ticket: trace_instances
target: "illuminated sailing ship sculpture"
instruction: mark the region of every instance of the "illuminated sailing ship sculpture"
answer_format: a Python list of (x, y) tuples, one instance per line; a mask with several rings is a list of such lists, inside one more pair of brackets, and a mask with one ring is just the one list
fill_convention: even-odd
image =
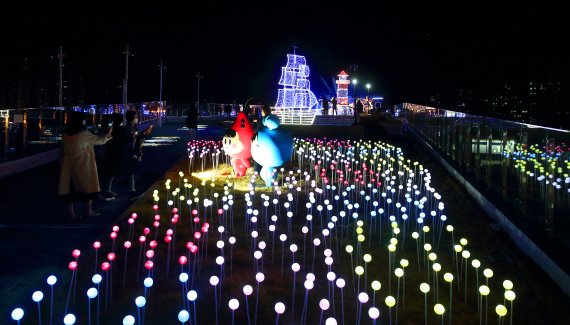
[(318, 103), (316, 97), (310, 89), (310, 82), (308, 79), (310, 70), (306, 63), (306, 57), (294, 54), (287, 54), (287, 65), (282, 68), (282, 73), (278, 84), (284, 87), (278, 90), (278, 96), (274, 111), (281, 119), (281, 124), (311, 124), (313, 123), (316, 112), (310, 109)]

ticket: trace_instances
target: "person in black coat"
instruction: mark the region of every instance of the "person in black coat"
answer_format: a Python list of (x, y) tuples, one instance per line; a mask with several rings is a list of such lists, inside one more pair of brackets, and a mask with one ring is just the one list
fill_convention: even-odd
[(190, 133), (190, 139), (194, 139), (196, 135), (197, 125), (197, 120), (198, 116), (197, 111), (195, 108), (189, 108), (187, 112), (187, 117), (186, 119), (185, 126), (189, 129)]
[(123, 115), (118, 113), (114, 113), (111, 118), (113, 122), (112, 140), (107, 143), (107, 148), (105, 162), (106, 170), (108, 178), (107, 185), (107, 191), (100, 195), (105, 200), (113, 200), (118, 194), (112, 191), (113, 182), (116, 177), (128, 177), (129, 181), (129, 192), (132, 198), (137, 198), (135, 184), (135, 171), (138, 164), (142, 157), (141, 149), (143, 139), (140, 138), (151, 132), (151, 127), (139, 134), (137, 126), (138, 120), (136, 111), (128, 111), (125, 115), (126, 122), (123, 124)]

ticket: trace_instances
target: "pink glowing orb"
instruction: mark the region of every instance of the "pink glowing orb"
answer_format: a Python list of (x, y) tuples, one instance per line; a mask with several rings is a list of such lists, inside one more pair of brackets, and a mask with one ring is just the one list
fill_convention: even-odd
[(142, 243), (146, 241), (146, 237), (144, 236), (140, 236), (139, 238), (139, 242)]
[(156, 210), (154, 211), (158, 210), (159, 206), (158, 208), (158, 205), (153, 205), (153, 210)]
[(219, 282), (219, 278), (216, 276), (211, 276), (209, 281), (212, 286), (217, 286), (217, 285)]
[(249, 285), (245, 285), (243, 288), (243, 293), (247, 296), (251, 295), (253, 291), (253, 290), (252, 286)]
[(154, 220), (157, 221), (161, 220), (160, 219), (160, 214), (159, 216), (158, 214), (154, 216)]
[(149, 244), (149, 246), (153, 249), (157, 247), (157, 242), (156, 240), (152, 240)]
[(184, 256), (180, 256), (178, 262), (179, 260), (179, 264), (184, 265), (185, 265), (188, 261), (187, 257)]
[(113, 261), (116, 257), (115, 253), (111, 253), (113, 252), (109, 253), (108, 253), (107, 257), (109, 261)]
[(160, 223), (159, 221), (155, 221), (153, 224), (154, 227), (157, 228), (159, 227)]
[(131, 218), (136, 219), (138, 217), (137, 213), (132, 213), (131, 216)]
[(198, 213), (199, 212), (195, 209), (193, 210), (192, 211), (192, 215), (196, 216)]
[(199, 232), (195, 232), (194, 235), (195, 240), (196, 239), (200, 239), (201, 237), (201, 233)]
[(134, 223), (134, 219), (133, 218), (129, 218), (128, 221), (128, 223), (132, 225)]
[(328, 310), (330, 306), (330, 304), (328, 300), (326, 299), (321, 299), (319, 303), (319, 307), (323, 310)]
[(152, 250), (147, 250), (145, 254), (147, 258), (153, 258), (154, 256), (154, 251)]
[(200, 222), (200, 218), (198, 217), (194, 217), (193, 220), (195, 224), (198, 224)]
[(208, 231), (208, 228), (206, 227), (202, 227), (201, 230), (204, 234), (205, 233)]
[(285, 310), (285, 305), (281, 302), (279, 302), (275, 304), (275, 307), (274, 307), (277, 314), (283, 314)]
[(101, 243), (99, 241), (95, 241), (93, 244), (94, 249), (96, 249), (96, 250), (100, 248), (101, 247)]
[(173, 230), (172, 229), (168, 229), (166, 232), (166, 235), (171, 236), (173, 235)]
[(176, 217), (171, 218), (171, 222), (174, 224), (176, 224), (179, 220), (179, 218), (175, 216)]
[(150, 261), (146, 261), (145, 263), (145, 267), (147, 270), (151, 270), (153, 268), (154, 264), (153, 262), (149, 260)]
[(194, 246), (194, 243), (192, 242), (187, 242), (186, 245), (187, 249), (191, 250), (190, 249)]
[(146, 226), (143, 230), (143, 232), (146, 236), (147, 235), (150, 233), (150, 229), (147, 227)]
[(220, 215), (224, 214), (223, 213), (223, 208), (222, 210), (221, 208), (217, 210), (217, 213)]
[(116, 225), (115, 226), (114, 225), (112, 229), (113, 231), (114, 232), (118, 232), (120, 228)]
[(115, 232), (111, 232), (110, 237), (110, 238), (114, 240), (115, 238), (116, 240), (117, 234), (116, 232)]
[(231, 310), (235, 310), (239, 308), (239, 302), (238, 300), (234, 298), (229, 301), (228, 305)]
[(198, 246), (192, 246), (190, 249), (191, 253), (196, 254), (198, 250)]
[(176, 207), (172, 209), (172, 213), (177, 213), (178, 211), (178, 210)]
[(166, 244), (167, 243), (170, 243), (172, 241), (172, 237), (170, 236), (165, 236), (164, 240)]
[(68, 268), (73, 271), (75, 271), (77, 269), (78, 263), (75, 261), (73, 261), (68, 264)]
[(209, 228), (210, 224), (209, 226), (209, 223), (205, 222), (204, 224), (203, 222), (203, 227)]
[(101, 265), (101, 269), (104, 271), (108, 271), (110, 268), (110, 263), (106, 262), (103, 262)]
[(126, 241), (124, 244), (124, 247), (127, 249), (131, 247), (132, 243), (130, 241)]
[(78, 258), (81, 254), (80, 250), (78, 249), (76, 249), (72, 251), (72, 255), (74, 258)]

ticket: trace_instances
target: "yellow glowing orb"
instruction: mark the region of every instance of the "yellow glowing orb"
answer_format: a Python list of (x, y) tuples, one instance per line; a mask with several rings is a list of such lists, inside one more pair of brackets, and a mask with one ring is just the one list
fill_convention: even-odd
[(445, 307), (441, 304), (436, 304), (434, 307), (434, 312), (438, 315), (443, 315), (445, 312)]

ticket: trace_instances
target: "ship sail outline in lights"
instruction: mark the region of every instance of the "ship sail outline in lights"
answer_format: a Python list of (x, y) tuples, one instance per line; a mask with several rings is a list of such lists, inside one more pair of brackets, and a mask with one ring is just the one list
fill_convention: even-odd
[(284, 88), (278, 89), (278, 96), (275, 108), (286, 108), (309, 109), (317, 104), (317, 100), (315, 95), (310, 89), (310, 82), (308, 78), (310, 74), (310, 70), (307, 64), (304, 56), (293, 54), (287, 54), (287, 65), (283, 67), (280, 79), (278, 84)]

